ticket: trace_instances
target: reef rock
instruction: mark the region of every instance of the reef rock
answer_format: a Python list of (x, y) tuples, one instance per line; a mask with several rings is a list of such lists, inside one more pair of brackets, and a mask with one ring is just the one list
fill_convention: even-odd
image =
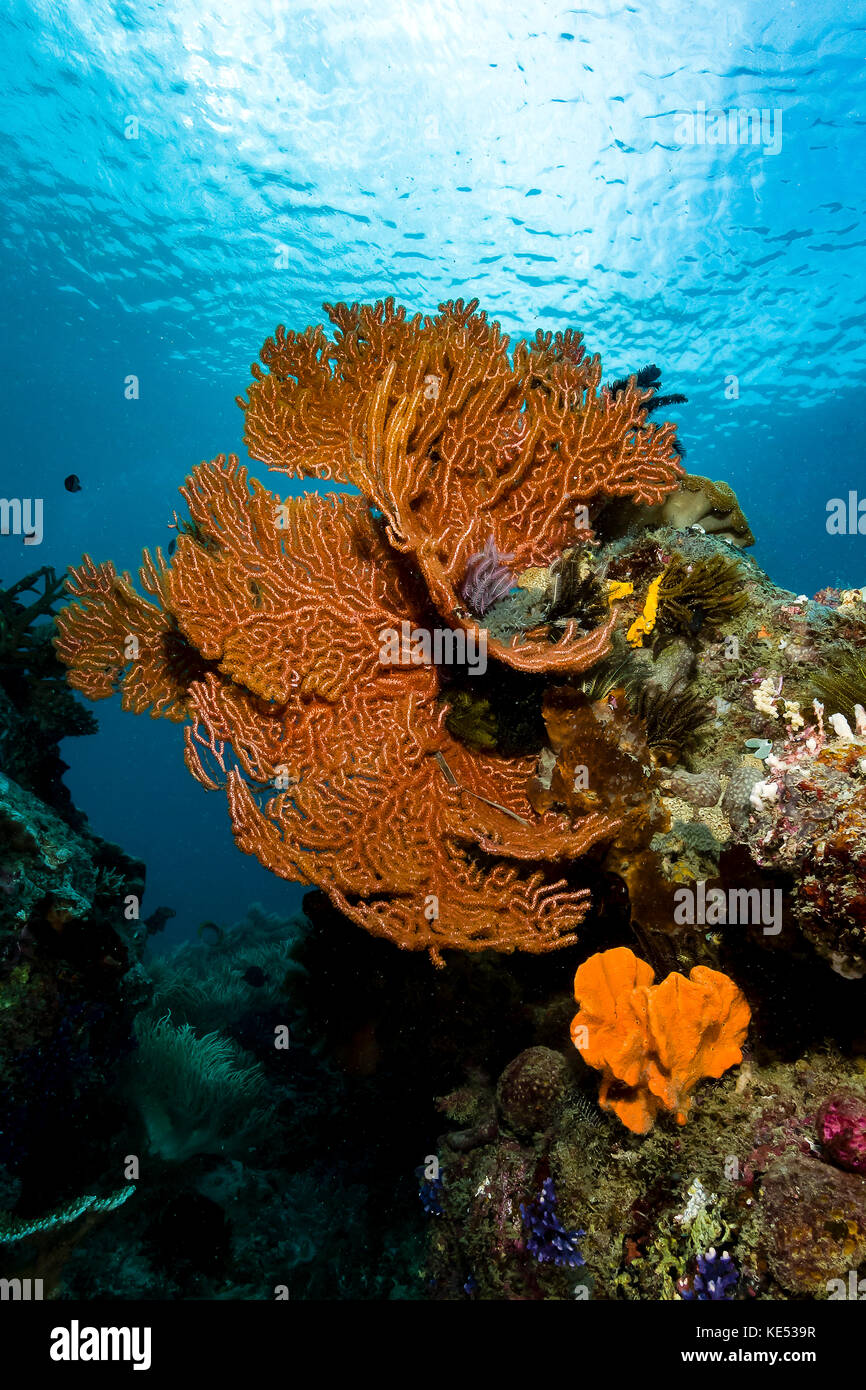
[(842, 1172), (811, 1157), (792, 1155), (782, 1159), (770, 1169), (763, 1181), (762, 1212), (768, 1228), (767, 1259), (773, 1275), (788, 1292), (795, 1295), (819, 1296), (827, 1293), (830, 1280), (843, 1279), (866, 1258), (866, 1178)]
[(555, 1118), (567, 1092), (569, 1077), (567, 1064), (560, 1054), (546, 1047), (536, 1046), (523, 1051), (507, 1067), (500, 1078), (497, 1089), (497, 1104), (503, 1123), (518, 1134), (529, 1135), (542, 1130)]

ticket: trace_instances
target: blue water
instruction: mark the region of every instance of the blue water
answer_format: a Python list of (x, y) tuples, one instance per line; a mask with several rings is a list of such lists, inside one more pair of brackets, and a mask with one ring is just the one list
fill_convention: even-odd
[[(848, 3), (670, 3), (573, 8), (514, 0), (499, 8), (469, 0), (379, 0), (374, 4), (181, 0), (171, 3), (6, 3), (1, 87), (3, 494), (45, 499), (45, 538), (37, 549), (0, 536), (0, 580), (8, 582), (43, 563), (62, 569), (85, 552), (134, 568), (143, 544), (166, 543), (178, 485), (192, 464), (241, 447), (242, 416), (234, 404), (262, 342), (279, 321), (298, 329), (321, 318), (321, 302), (396, 296), (414, 310), (433, 310), (442, 298), (474, 296), (515, 335), (578, 325), (612, 377), (655, 360), (666, 387), (690, 397), (676, 412), (690, 470), (731, 482), (759, 540), (753, 554), (777, 581), (799, 592), (866, 582), (864, 538), (826, 534), (826, 501), (866, 487), (862, 431), (866, 382), (866, 110), (863, 103), (866, 11)], [(176, 727), (125, 716), (108, 703), (97, 708), (101, 734), (64, 744), (73, 796), (96, 828), (148, 861), (148, 907), (173, 903), (179, 931), (241, 916), (251, 897), (284, 911), (300, 894), (233, 850), (222, 797), (204, 795), (182, 768)], [(744, 109), (766, 112), (758, 144), (698, 142), (701, 116)], [(139, 377), (139, 399), (125, 400), (124, 379)], [(64, 491), (67, 474), (79, 474), (82, 492)]]

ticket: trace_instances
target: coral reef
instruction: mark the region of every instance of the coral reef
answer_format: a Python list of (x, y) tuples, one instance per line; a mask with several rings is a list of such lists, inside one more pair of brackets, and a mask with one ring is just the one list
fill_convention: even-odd
[[(57, 1134), (73, 1132), (97, 1101), (101, 1090), (129, 1048), (133, 1012), (147, 992), (139, 961), (146, 927), (134, 917), (143, 891), (144, 866), (83, 829), (75, 830), (53, 810), (0, 773), (0, 851), (4, 867), (0, 899), (0, 1056), (2, 1060), (1, 1104), (10, 1121), (0, 1137), (0, 1162), (24, 1172), (40, 1151), (42, 1131), (49, 1123)], [(61, 1195), (46, 1189), (44, 1206)], [(84, 1171), (81, 1185), (97, 1175)]]
[[(115, 1148), (119, 1124), (116, 1084), (133, 1046), (133, 1019), (149, 993), (141, 958), (148, 927), (138, 913), (144, 886), (144, 865), (89, 831), (59, 782), (63, 767), (56, 745), (45, 746), (33, 731), (42, 727), (47, 738), (88, 731), (87, 721), (68, 720), (70, 692), (60, 687), (55, 722), (41, 717), (44, 690), (41, 684), (30, 714), (27, 702), (13, 708), (13, 755), (8, 759), (20, 780), (0, 773), (0, 1190), (0, 1274), (42, 1280), (43, 1297), (53, 1297), (60, 1286), (67, 1261), (91, 1239), (96, 1227), (136, 1191)], [(54, 689), (59, 678), (46, 631), (34, 637), (14, 600), (13, 608), (28, 636), (18, 642), (26, 650), (25, 684), (32, 679)], [(56, 589), (45, 576), (44, 604), (52, 603)], [(34, 793), (34, 786), (46, 792), (50, 805)], [(3, 679), (14, 686), (7, 666)]]
[[(588, 1116), (578, 1077), (573, 1079), (552, 1124), (518, 1141), (509, 1132), (490, 1132), (472, 1148), (451, 1145), (447, 1134), (438, 1142), (442, 1165), (441, 1214), (428, 1232), (428, 1266), (435, 1298), (464, 1299), (467, 1272), (474, 1276), (473, 1297), (485, 1300), (587, 1299), (736, 1300), (838, 1297), (837, 1289), (863, 1261), (864, 1177), (840, 1170), (820, 1156), (815, 1140), (815, 1111), (842, 1078), (863, 1105), (863, 1076), (851, 1062), (824, 1049), (804, 1055), (796, 1065), (750, 1061), (700, 1092), (688, 1124), (683, 1130), (660, 1121), (647, 1135), (628, 1134), (614, 1115)], [(540, 1233), (551, 1203), (538, 1204), (541, 1189), (556, 1194), (553, 1208), (567, 1255), (576, 1251), (584, 1262), (576, 1278), (571, 1261), (538, 1263), (528, 1251), (528, 1237)], [(482, 1082), (468, 1088), (484, 1103)]]
[[(728, 485), (681, 471), (674, 427), (648, 418), (667, 403), (655, 365), (610, 386), (574, 331), (511, 344), (472, 301), (411, 318), (392, 303), (328, 307), (334, 335), (319, 327), (268, 339), (243, 406), (248, 451), (275, 472), (355, 489), (280, 498), (229, 457), (196, 467), (181, 490), (189, 514), (167, 554), (145, 551), (139, 581), (86, 557), (68, 578), (71, 601), (56, 617), (56, 650), (73, 690), (184, 725), (186, 766), (206, 790), (225, 792), (236, 844), (278, 875), (313, 886), (302, 923), (255, 915), (137, 968), (148, 924), (111, 936), (104, 919), (132, 870), (7, 779), (0, 782), (0, 827), (27, 870), (0, 882), (0, 926), (8, 936), (0, 1048), (11, 1038), (14, 1103), (25, 1111), (24, 1080), (41, 1085), (39, 1047), (79, 1045), (85, 1069), (123, 1108), (116, 1146), (146, 1158), (137, 1200), (111, 1214), (128, 1252), (126, 1284), (143, 1296), (268, 1298), (287, 1279), (295, 1296), (726, 1301), (825, 1298), (866, 1263), (866, 1039), (862, 1025), (866, 968), (866, 601), (863, 589), (825, 589), (813, 599), (778, 589), (745, 552), (755, 539)], [(118, 1183), (91, 1161), (60, 1192), (33, 1181), (30, 1118), (27, 1157), (10, 1156), (10, 1228)], [(104, 1228), (69, 1253), (65, 1289), (94, 1296), (102, 1268), (117, 1271)], [(86, 1050), (95, 999), (120, 1020), (98, 1064)], [(7, 606), (19, 633), (34, 629), (15, 590)], [(46, 574), (36, 617), (53, 612), (57, 584)], [(191, 1253), (172, 1266), (172, 1230), (188, 1233)], [(291, 1068), (274, 1047), (274, 1032), (291, 1028)]]
[(766, 758), (767, 776), (754, 787), (749, 801), (753, 810), (743, 836), (756, 865), (787, 870), (791, 876), (790, 914), (804, 935), (839, 973), (857, 977), (866, 972), (866, 733), (855, 735), (845, 726), (840, 734), (830, 720), (828, 728), (819, 714), (817, 723), (799, 731), (790, 727), (784, 744)]

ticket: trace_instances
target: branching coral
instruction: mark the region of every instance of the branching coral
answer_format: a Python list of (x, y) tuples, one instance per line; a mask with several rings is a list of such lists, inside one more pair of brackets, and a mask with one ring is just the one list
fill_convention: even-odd
[(118, 1208), (135, 1193), (135, 1184), (131, 1183), (104, 1198), (93, 1195), (83, 1195), (74, 1199), (59, 1209), (41, 1217), (18, 1217), (0, 1211), (0, 1244), (6, 1244), (54, 1231), (59, 1227), (75, 1222), (86, 1212), (109, 1212)]
[[(53, 569), (46, 566), (22, 578), (5, 590), (0, 590), (0, 669), (4, 670), (12, 664), (31, 665), (40, 648), (42, 630), (34, 626), (38, 618), (51, 616), (62, 597), (63, 581), (57, 577)], [(22, 600), (24, 594), (35, 594), (34, 598), (26, 605)]]
[[(583, 671), (608, 651), (617, 609), (589, 633), (573, 615), (562, 629), (496, 641), (457, 596), (475, 592), (479, 557), (513, 556), (517, 565), (547, 565), (569, 541), (585, 537), (584, 503), (599, 494), (660, 501), (679, 478), (672, 425), (646, 425), (647, 392), (634, 381), (614, 396), (600, 385), (600, 363), (585, 354), (579, 334), (540, 335), (508, 352), (508, 339), (471, 304), (444, 304), (438, 317), (413, 318), (387, 304), (330, 308), (336, 342), (318, 328), (269, 339), (244, 406), (249, 451), (279, 472), (355, 484), (362, 494), (279, 498), (251, 479), (233, 456), (195, 467), (182, 492), (190, 512), (170, 564), (145, 552), (140, 579), (152, 602), (136, 593), (129, 576), (86, 559), (68, 581), (75, 600), (59, 617), (57, 646), (74, 686), (96, 700), (119, 690), (126, 708), (185, 721), (186, 765), (206, 788), (226, 787), (236, 843), (283, 877), (322, 887), (349, 918), (404, 947), (429, 950), (437, 962), (443, 948), (545, 951), (573, 940), (588, 900), (559, 867), (616, 833), (619, 822), (612, 814), (534, 814), (525, 794), (532, 758), (467, 748), (447, 728), (440, 670), (423, 645), (436, 621), (445, 664), (475, 647), (521, 672)], [(408, 653), (394, 660), (391, 637), (409, 633)]]
[(8, 1281), (13, 1286), (19, 1282), (28, 1290), (22, 1297), (30, 1297), (29, 1287), (35, 1288), (34, 1297), (53, 1299), (60, 1295), (61, 1280), (71, 1255), (106, 1216), (123, 1206), (136, 1191), (136, 1184), (130, 1182), (106, 1196), (82, 1195), (41, 1216), (18, 1215), (0, 1211), (0, 1247), (11, 1246), (12, 1252), (4, 1251), (4, 1276), (15, 1275)]

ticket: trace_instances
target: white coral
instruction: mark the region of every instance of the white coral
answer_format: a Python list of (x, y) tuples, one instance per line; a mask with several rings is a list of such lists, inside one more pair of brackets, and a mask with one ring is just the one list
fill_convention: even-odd
[(839, 713), (835, 713), (830, 716), (829, 722), (838, 738), (843, 741), (848, 742), (854, 742), (854, 734), (849, 723), (843, 714)]
[(778, 711), (774, 702), (777, 697), (777, 684), (773, 677), (766, 677), (753, 693), (753, 702), (757, 710), (774, 719), (778, 717)]
[(771, 805), (779, 800), (779, 788), (776, 782), (769, 781), (758, 781), (752, 789), (750, 796), (750, 804), (757, 812), (762, 813)]
[(791, 729), (795, 731), (803, 728), (805, 724), (800, 708), (799, 702), (784, 700), (785, 712), (785, 717)]

